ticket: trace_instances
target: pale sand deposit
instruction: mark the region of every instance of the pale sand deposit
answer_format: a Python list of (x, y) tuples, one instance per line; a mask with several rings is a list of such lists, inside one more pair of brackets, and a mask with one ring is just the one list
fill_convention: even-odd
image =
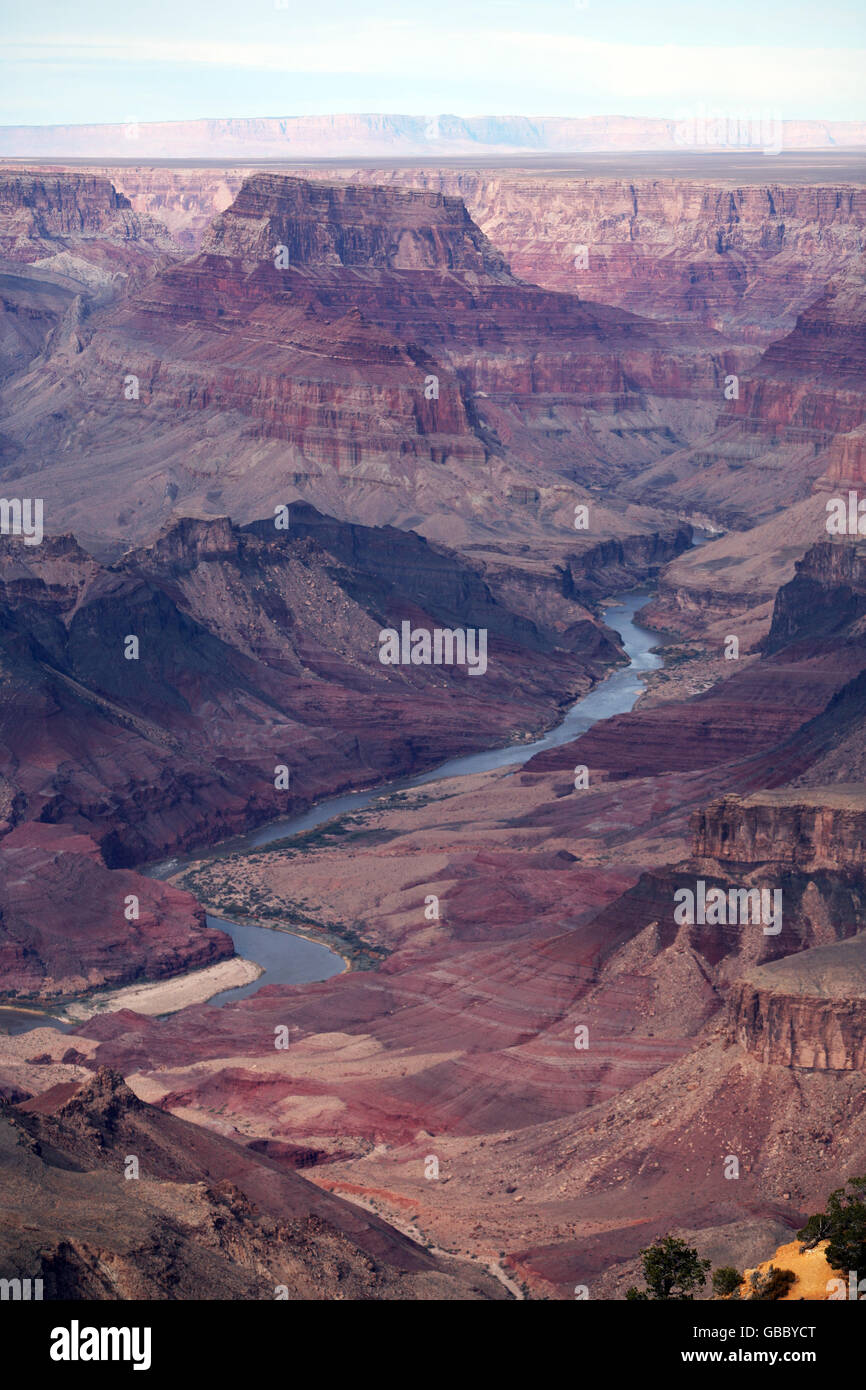
[[(831, 1287), (832, 1281), (841, 1279), (844, 1286), (844, 1296), (848, 1298), (849, 1280), (847, 1271), (834, 1270), (827, 1262), (825, 1253), (829, 1242), (825, 1240), (815, 1247), (800, 1253), (800, 1242), (796, 1240), (778, 1248), (771, 1259), (758, 1265), (758, 1270), (764, 1275), (772, 1265), (779, 1270), (791, 1270), (797, 1278), (777, 1301), (829, 1301), (831, 1292), (838, 1296), (839, 1290), (835, 1285)], [(749, 1276), (754, 1272), (748, 1268), (744, 1272), (744, 1280), (739, 1289), (740, 1298), (747, 1298), (750, 1291)]]
[(68, 1021), (85, 1021), (95, 1014), (129, 1009), (141, 1014), (150, 1016), (175, 1012), (190, 1005), (204, 1002), (224, 990), (241, 986), (256, 980), (263, 972), (262, 967), (252, 961), (239, 957), (233, 957), (196, 971), (162, 981), (129, 986), (67, 1005), (63, 1012)]

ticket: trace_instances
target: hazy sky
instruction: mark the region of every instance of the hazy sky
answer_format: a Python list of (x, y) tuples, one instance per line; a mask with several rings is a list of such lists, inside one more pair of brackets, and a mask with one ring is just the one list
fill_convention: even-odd
[(676, 117), (699, 108), (732, 114), (769, 111), (788, 118), (866, 119), (866, 0), (664, 0), (651, 4), (630, 0), (405, 0), (373, 4), (357, 0), (97, 0), (0, 0), (0, 124), (168, 120), (212, 116), (276, 116), (337, 112), (563, 115), (618, 114)]

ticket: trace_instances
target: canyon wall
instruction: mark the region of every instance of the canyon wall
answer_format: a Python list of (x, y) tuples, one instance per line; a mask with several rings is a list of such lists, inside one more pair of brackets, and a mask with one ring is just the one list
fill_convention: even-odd
[(730, 1003), (731, 1029), (744, 1050), (764, 1064), (816, 1071), (866, 1071), (866, 933), (862, 932), (855, 938), (829, 946), (815, 948), (796, 956), (756, 969), (734, 989)]
[(136, 219), (123, 217), (133, 208), (130, 202), (106, 177), (82, 173), (73, 177), (25, 171), (19, 174), (5, 173), (0, 182), (0, 253), (9, 259), (25, 261), (31, 258), (32, 249), (43, 249), (59, 238), (115, 234), (119, 228), (134, 228)]
[(73, 173), (52, 173), (48, 171), (4, 171), (0, 179), (0, 256), (15, 262), (28, 262), (57, 253), (61, 246), (85, 242), (133, 242), (148, 240), (170, 245), (170, 235), (162, 224), (149, 216), (135, 211), (130, 200), (105, 175), (80, 171)]
[(260, 261), (273, 259), (275, 245), (285, 244), (289, 266), (359, 266), (397, 270), (455, 269), (512, 280), (505, 262), (473, 222), (461, 199), (434, 192), (423, 194), (398, 189), (370, 188), (303, 180), (259, 173), (246, 179), (232, 204), (210, 224), (201, 242), (202, 253)]
[[(743, 873), (759, 865), (770, 883), (782, 886), (783, 928), (772, 951), (783, 950), (777, 959), (754, 960), (732, 984), (727, 1003), (728, 1030), (746, 1052), (764, 1064), (820, 1071), (863, 1071), (866, 1065), (866, 796), (862, 783), (722, 797), (697, 814), (693, 822), (695, 855), (711, 860), (743, 882)], [(794, 942), (808, 920), (809, 927), (796, 946)]]
[(853, 537), (822, 541), (811, 547), (796, 565), (794, 577), (779, 590), (775, 601), (771, 626), (766, 641), (766, 651), (773, 652), (795, 641), (829, 637), (834, 631), (840, 632), (859, 620), (866, 611), (866, 544)]
[(732, 176), (712, 183), (694, 170), (685, 178), (581, 178), (553, 171), (533, 176), (523, 172), (463, 171), (358, 167), (340, 174), (350, 180), (439, 190), (459, 195), (486, 235), (502, 251), (515, 273), (536, 283), (669, 322), (691, 320), (726, 333), (735, 341), (765, 345), (793, 326), (797, 311), (819, 296), (835, 273), (846, 273), (859, 261), (866, 210), (866, 189), (858, 182), (800, 187), (777, 182), (739, 187)]
[[(859, 178), (787, 184), (779, 179), (737, 185), (736, 175), (709, 177), (696, 168), (679, 178), (646, 175), (581, 177), (564, 170), (527, 171), (356, 165), (333, 170), (315, 165), (290, 171), (313, 180), (409, 188), (459, 197), (476, 223), (521, 279), (662, 320), (698, 322), (728, 334), (734, 341), (764, 346), (793, 327), (798, 313), (821, 295), (834, 276), (847, 276), (862, 256), (862, 231), (866, 213), (866, 189)], [(183, 245), (197, 244), (209, 222), (235, 198), (251, 168), (241, 164), (212, 171), (108, 164), (99, 169), (138, 211), (162, 220)]]
[[(77, 319), (30, 379), (22, 372), (4, 392), (5, 440), (23, 490), (37, 471), (49, 530), (72, 529), (91, 545), (121, 545), (153, 532), (179, 509), (249, 522), (298, 497), (347, 520), (415, 527), (434, 539), (514, 551), (524, 537), (548, 564), (613, 536), (675, 534), (678, 521), (635, 504), (586, 493), (626, 477), (638, 460), (661, 458), (705, 429), (731, 358), (723, 342), (690, 325), (675, 328), (517, 280), (457, 198), (436, 191), (360, 188), (260, 173), (246, 180), (230, 208), (215, 217), (196, 257), (164, 254), (147, 277), (109, 296), (84, 291)], [(592, 518), (584, 533), (575, 529), (575, 505), (592, 500)], [(74, 257), (91, 256), (94, 242), (79, 237)]]
[(699, 857), (726, 861), (772, 862), (810, 869), (866, 866), (866, 805), (859, 787), (817, 789), (812, 795), (802, 790), (761, 791), (744, 798), (732, 795), (714, 802), (697, 816), (693, 829), (695, 854)]
[[(0, 718), (0, 863), (0, 956), (4, 994), (41, 997), (190, 970), (232, 952), (229, 938), (208, 930), (193, 899), (133, 874), (132, 865), (304, 809), (324, 796), (417, 770), (547, 724), (621, 656), (616, 637), (564, 592), (550, 605), (550, 623), (512, 607), (467, 562), (407, 531), (345, 525), (298, 505), (282, 531), (270, 519), (243, 530), (222, 519), (179, 519), (153, 542), (108, 567), (94, 560), (70, 537), (47, 537), (32, 549), (12, 535), (0, 543), (0, 647), (4, 676)], [(406, 622), (416, 627), (484, 627), (489, 641), (484, 679), (471, 680), (464, 665), (382, 665), (380, 631)], [(128, 893), (140, 898), (141, 916), (131, 923), (123, 912)]]

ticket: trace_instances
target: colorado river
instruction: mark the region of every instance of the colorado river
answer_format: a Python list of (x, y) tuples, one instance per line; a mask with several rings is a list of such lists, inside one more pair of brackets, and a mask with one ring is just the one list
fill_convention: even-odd
[[(249, 834), (204, 849), (191, 856), (166, 861), (149, 869), (150, 876), (163, 879), (191, 860), (244, 852), (312, 830), (337, 816), (362, 810), (384, 795), (442, 779), (522, 765), (539, 752), (571, 741), (598, 721), (630, 710), (643, 690), (639, 677), (660, 667), (663, 661), (650, 650), (659, 636), (638, 624), (635, 614), (651, 597), (645, 590), (618, 596), (605, 605), (604, 622), (620, 634), (630, 665), (619, 668), (568, 709), (560, 723), (537, 740), (456, 758), (415, 777), (382, 784), (369, 790), (345, 794), (324, 800), (301, 814), (263, 826)], [(208, 924), (230, 934), (238, 954), (262, 966), (264, 972), (256, 981), (216, 994), (208, 1003), (216, 1006), (248, 996), (266, 984), (298, 984), (330, 978), (345, 968), (342, 958), (328, 947), (290, 932), (234, 922), (208, 915)], [(0, 1030), (19, 1032), (53, 1021), (47, 1015), (0, 1009)]]
[[(420, 775), (324, 800), (301, 814), (263, 826), (249, 834), (203, 851), (197, 858), (247, 851), (312, 830), (337, 816), (362, 810), (389, 792), (414, 788), (435, 781), (524, 764), (540, 751), (569, 742), (600, 720), (629, 711), (644, 688), (639, 677), (660, 667), (663, 660), (651, 650), (659, 636), (637, 623), (635, 613), (648, 602), (649, 592), (631, 592), (613, 599), (605, 608), (604, 622), (620, 634), (630, 665), (619, 668), (568, 709), (560, 723), (537, 740), (456, 758)], [(251, 994), (267, 983), (304, 983), (328, 978), (344, 969), (344, 961), (327, 947), (293, 934), (209, 917), (207, 922), (231, 934), (238, 953), (264, 967), (265, 973), (252, 983), (216, 995), (209, 1003), (219, 1005)], [(152, 871), (158, 877), (174, 872), (181, 861), (171, 860)]]
[(649, 601), (649, 591), (629, 593), (611, 600), (604, 613), (605, 622), (621, 636), (630, 664), (614, 671), (585, 696), (570, 707), (558, 725), (532, 743), (512, 745), (452, 759), (429, 771), (411, 778), (381, 784), (368, 790), (344, 794), (322, 801), (299, 815), (271, 823), (243, 836), (206, 848), (194, 855), (168, 861), (151, 871), (155, 877), (163, 877), (174, 872), (185, 859), (199, 859), (246, 851), (313, 829), (337, 816), (364, 809), (377, 799), (393, 791), (409, 789), (431, 782), (525, 763), (539, 752), (571, 741), (598, 721), (630, 710), (644, 688), (637, 678), (662, 666), (662, 659), (650, 650), (660, 636), (639, 625), (634, 614)]

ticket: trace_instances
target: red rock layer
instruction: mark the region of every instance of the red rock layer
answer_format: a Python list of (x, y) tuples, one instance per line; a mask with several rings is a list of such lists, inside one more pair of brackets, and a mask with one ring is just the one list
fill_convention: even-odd
[[(521, 171), (374, 169), (354, 169), (344, 175), (353, 181), (396, 184), (459, 194), (485, 234), (501, 249), (515, 273), (538, 284), (670, 322), (690, 320), (724, 332), (735, 341), (766, 344), (793, 325), (795, 314), (822, 294), (829, 278), (855, 269), (866, 210), (866, 190), (858, 183), (737, 185), (733, 176), (712, 181), (693, 171), (683, 178), (580, 178), (563, 171), (529, 175)], [(583, 245), (589, 255), (586, 269), (576, 266), (576, 252)]]
[[(798, 312), (821, 295), (830, 279), (856, 269), (866, 208), (866, 190), (853, 174), (850, 181), (737, 183), (734, 176), (709, 177), (693, 169), (677, 178), (653, 177), (637, 172), (627, 180), (612, 175), (589, 178), (553, 169), (531, 174), (518, 170), (459, 170), (368, 166), (341, 171), (340, 177), (352, 183), (415, 188), (461, 197), (475, 221), (522, 279), (668, 322), (690, 320), (724, 331), (733, 340), (766, 344), (793, 327)], [(136, 211), (162, 219), (182, 245), (196, 244), (211, 219), (229, 205), (251, 170), (242, 166), (215, 171), (126, 166), (98, 170), (127, 195)], [(577, 244), (588, 248), (588, 268), (580, 271), (575, 264)], [(321, 166), (304, 171), (316, 182), (329, 176)]]
[(32, 259), (34, 250), (43, 254), (59, 239), (76, 239), (83, 236), (116, 235), (125, 224), (123, 213), (131, 212), (131, 203), (125, 195), (119, 194), (108, 179), (97, 175), (43, 174), (27, 171), (17, 175), (6, 172), (0, 180), (0, 253), (13, 260), (24, 261)]
[(191, 895), (128, 870), (108, 871), (94, 839), (59, 826), (28, 821), (0, 840), (0, 992), (4, 998), (51, 1000), (106, 986), (119, 986), (142, 978), (156, 979), (199, 968), (234, 954), (233, 942), (225, 933), (205, 927), (205, 914)]
[(714, 802), (698, 815), (694, 829), (696, 855), (721, 861), (751, 861), (770, 860), (810, 869), (863, 865), (866, 860), (866, 811), (860, 798), (841, 786), (837, 793), (823, 788), (811, 798), (803, 790), (752, 793), (748, 798), (729, 796)]
[(164, 226), (152, 218), (134, 211), (130, 200), (104, 175), (75, 171), (58, 172), (19, 170), (4, 170), (0, 175), (0, 256), (18, 264), (54, 256), (64, 250), (99, 255), (100, 245), (146, 242), (170, 246), (170, 237)]
[[(736, 365), (722, 341), (685, 326), (675, 330), (516, 280), (457, 199), (432, 192), (352, 187), (260, 174), (247, 179), (233, 204), (208, 229), (200, 256), (172, 266), (103, 311), (96, 304), (33, 380), (20, 378), (7, 387), (8, 431), (22, 488), (39, 486), (52, 515), (61, 513), (83, 538), (143, 537), (176, 509), (229, 512), (248, 521), (299, 494), (331, 513), (378, 524), (412, 525), (453, 542), (515, 549), (523, 536), (558, 557), (609, 537), (670, 530), (676, 520), (586, 491), (618, 483), (637, 461), (662, 457), (704, 428), (724, 375)], [(575, 531), (575, 504), (593, 502), (587, 532)], [(275, 266), (278, 246), (286, 246), (288, 269)]]
[(794, 579), (779, 590), (774, 608), (772, 623), (766, 641), (767, 651), (773, 652), (794, 642), (827, 643), (836, 632), (843, 632), (857, 622), (866, 611), (866, 546), (856, 536), (823, 541), (809, 549), (801, 560), (796, 563)]
[[(730, 1032), (750, 1054), (766, 1064), (820, 1071), (862, 1071), (866, 1065), (866, 937), (862, 929), (852, 938), (824, 945), (751, 970), (732, 993), (729, 1005)], [(862, 807), (864, 800), (862, 788), (856, 789)], [(857, 865), (862, 879), (863, 856)]]
[(737, 400), (731, 401), (727, 412), (745, 436), (754, 435), (810, 445), (816, 454), (824, 452), (835, 436), (844, 436), (863, 423), (866, 370), (866, 292), (862, 282), (832, 285), (800, 314), (791, 333), (770, 345), (757, 366), (748, 372)]

